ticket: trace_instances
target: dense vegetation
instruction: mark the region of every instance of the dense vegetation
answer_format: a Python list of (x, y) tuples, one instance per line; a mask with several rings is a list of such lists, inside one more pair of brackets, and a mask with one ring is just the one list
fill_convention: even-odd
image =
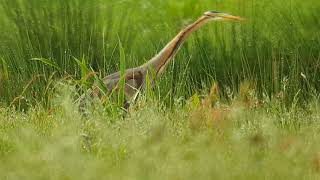
[[(126, 56), (126, 66), (131, 67), (141, 64), (153, 56), (185, 25), (193, 21), (204, 12), (210, 9), (224, 11), (247, 18), (248, 23), (215, 23), (208, 25), (196, 34), (185, 44), (160, 84), (162, 99), (172, 104), (173, 98), (188, 97), (200, 90), (210, 87), (213, 81), (217, 81), (225, 94), (238, 92), (239, 84), (245, 80), (251, 81), (260, 97), (267, 96), (271, 98), (276, 94), (280, 93), (284, 94), (287, 103), (291, 103), (294, 96), (303, 101), (319, 92), (320, 63), (319, 59), (320, 39), (318, 11), (320, 2), (315, 0), (309, 1), (265, 1), (249, 0), (236, 1), (228, 0), (219, 2), (206, 0), (199, 2), (193, 0), (177, 1), (164, 1), (130, 0), (124, 1), (102, 0), (84, 1), (86, 0), (54, 1), (45, 0), (41, 1), (2, 0), (0, 20), (1, 32), (0, 38), (1, 80), (1, 102), (9, 104), (16, 98), (20, 96), (20, 103), (32, 104), (42, 102), (47, 102), (50, 95), (48, 91), (52, 85), (52, 80), (61, 77), (79, 79), (87, 74), (81, 73), (81, 68), (74, 58), (82, 60), (83, 64), (99, 72), (102, 77), (107, 74), (119, 70), (119, 42), (121, 42)], [(45, 62), (35, 61), (34, 58), (45, 58)]]
[[(319, 17), (320, 1), (316, 0), (303, 1), (295, 0), (226, 0), (222, 1), (202, 0), (186, 0), (180, 1), (164, 0), (0, 0), (0, 179), (203, 179), (320, 179), (319, 125), (320, 119), (320, 21)], [(181, 28), (192, 22), (207, 10), (218, 10), (247, 18), (246, 23), (215, 22), (208, 25), (196, 33), (187, 41), (154, 90), (147, 89), (125, 114), (115, 100), (103, 101), (89, 98), (85, 106), (79, 103), (78, 99), (93, 81), (119, 70), (121, 66), (132, 67), (142, 64), (158, 52)], [(92, 71), (99, 73), (95, 78)]]

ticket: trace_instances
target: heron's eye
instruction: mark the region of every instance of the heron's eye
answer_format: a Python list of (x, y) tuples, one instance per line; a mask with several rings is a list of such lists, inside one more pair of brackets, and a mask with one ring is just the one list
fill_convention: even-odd
[(222, 12), (216, 11), (209, 11), (209, 12), (217, 14)]

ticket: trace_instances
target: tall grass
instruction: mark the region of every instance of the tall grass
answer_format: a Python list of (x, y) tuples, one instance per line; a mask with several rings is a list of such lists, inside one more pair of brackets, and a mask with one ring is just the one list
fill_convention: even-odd
[[(312, 0), (305, 2), (294, 0), (287, 1), (267, 0), (214, 1), (204, 0), (200, 2), (193, 0), (178, 1), (162, 0), (129, 0), (125, 1), (107, 0), (67, 0), (44, 1), (30, 0), (0, 0), (0, 24), (1, 28), (0, 37), (0, 99), (2, 103), (15, 105), (24, 104), (45, 103), (50, 101), (50, 92), (54, 79), (63, 78), (81, 79), (81, 69), (73, 58), (84, 59), (84, 64), (90, 66), (102, 76), (120, 69), (119, 38), (125, 52), (126, 67), (136, 66), (143, 63), (155, 54), (183, 27), (208, 10), (218, 10), (242, 16), (249, 20), (245, 23), (240, 24), (226, 23), (217, 23), (208, 25), (189, 39), (171, 65), (159, 84), (160, 99), (172, 104), (174, 97), (187, 97), (210, 86), (214, 81), (218, 82), (226, 96), (234, 94), (239, 91), (239, 84), (244, 81), (251, 81), (260, 97), (280, 95), (284, 97), (284, 102), (290, 105), (295, 98), (301, 102), (318, 93), (320, 88), (320, 50), (320, 22), (318, 16), (320, 1)], [(44, 58), (58, 66), (60, 70), (37, 61), (30, 61), (34, 58)]]

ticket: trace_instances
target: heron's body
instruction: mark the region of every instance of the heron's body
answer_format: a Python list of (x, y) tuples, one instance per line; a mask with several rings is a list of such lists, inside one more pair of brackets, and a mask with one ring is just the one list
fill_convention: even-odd
[[(173, 58), (181, 46), (185, 41), (193, 32), (197, 30), (210, 21), (229, 20), (241, 20), (241, 18), (223, 13), (208, 11), (201, 17), (196, 21), (184, 29), (176, 36), (155, 56), (150, 60), (144, 64), (138, 67), (127, 69), (124, 74), (125, 84), (124, 90), (127, 100), (130, 101), (132, 97), (136, 97), (136, 94), (141, 90), (145, 88), (145, 86), (147, 75), (151, 78), (150, 81), (155, 82), (158, 77), (164, 72), (166, 68), (169, 63)], [(105, 77), (103, 81), (109, 93), (114, 90), (118, 90), (118, 85), (121, 78), (121, 72), (117, 72), (112, 74)], [(100, 91), (97, 87), (93, 91)]]
[[(145, 69), (140, 67), (136, 67), (136, 68), (127, 69), (124, 74), (125, 84), (124, 90), (126, 95), (127, 99), (129, 99), (135, 95), (141, 88), (143, 85), (145, 81), (146, 74), (146, 70)], [(121, 78), (121, 74), (120, 72), (116, 72), (107, 76), (103, 79), (103, 82), (109, 92), (109, 93), (116, 88), (118, 88), (119, 81)]]

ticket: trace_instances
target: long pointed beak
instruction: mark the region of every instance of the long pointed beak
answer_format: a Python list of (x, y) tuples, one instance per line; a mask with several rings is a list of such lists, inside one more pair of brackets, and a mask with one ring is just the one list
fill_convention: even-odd
[(234, 21), (245, 21), (245, 19), (238, 16), (228, 15), (225, 15), (221, 16), (222, 18)]

